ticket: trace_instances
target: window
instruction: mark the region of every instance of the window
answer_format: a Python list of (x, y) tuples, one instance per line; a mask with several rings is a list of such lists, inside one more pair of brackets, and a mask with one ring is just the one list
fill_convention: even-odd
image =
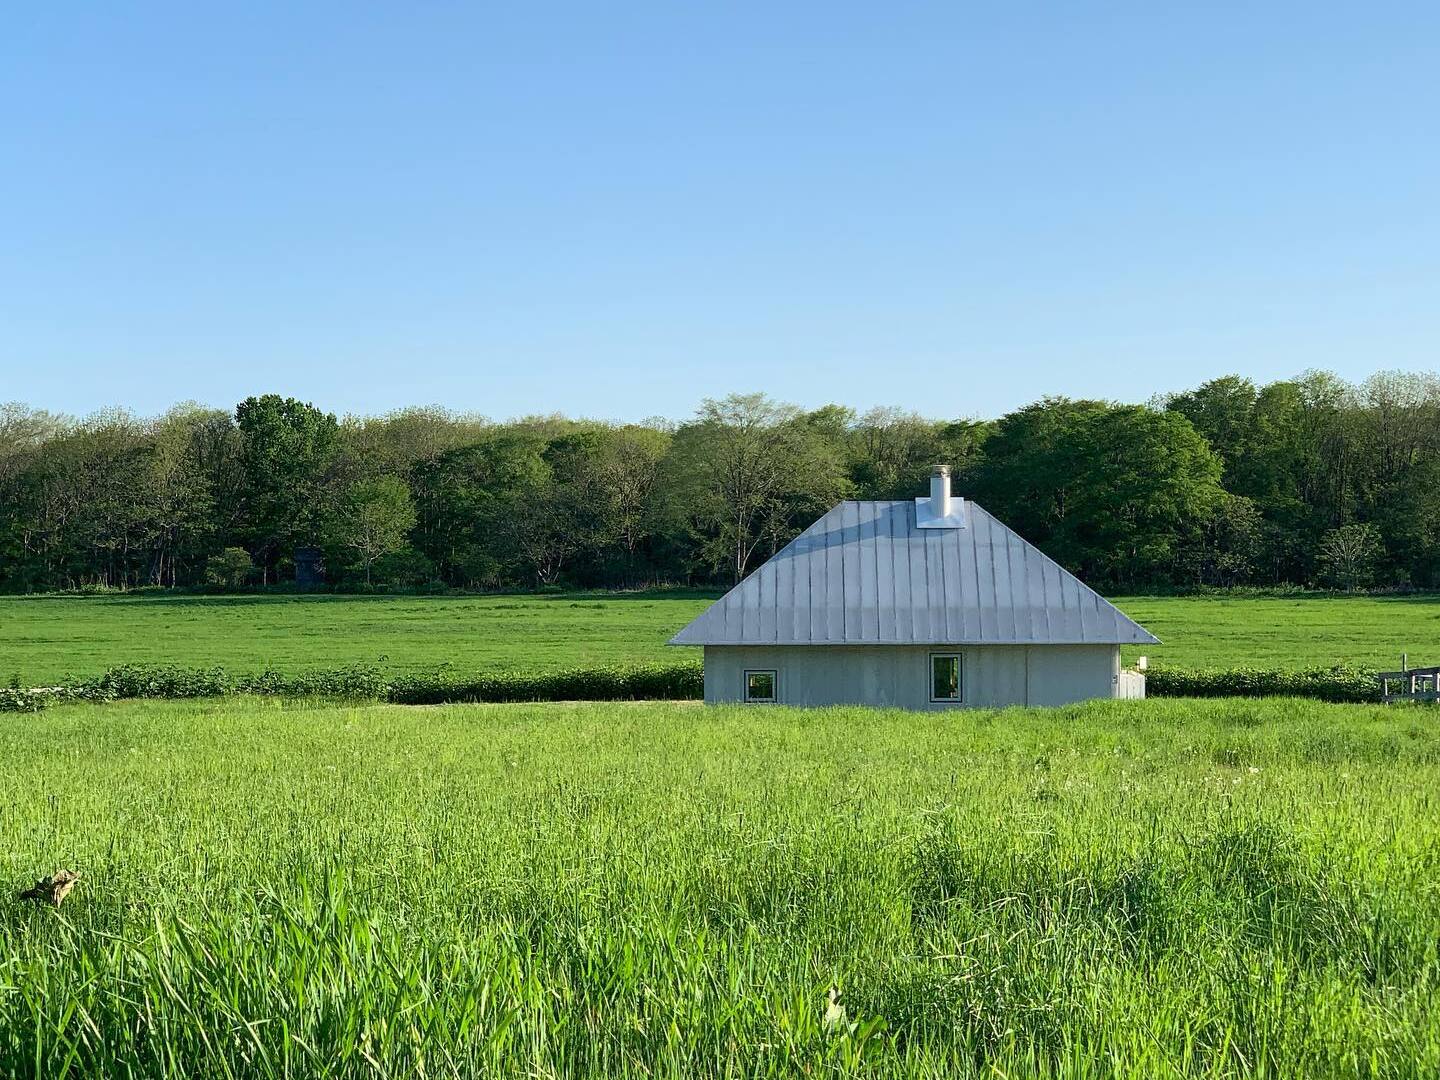
[(773, 670), (746, 670), (745, 675), (745, 702), (750, 703), (772, 703), (776, 702), (777, 672)]
[(963, 698), (963, 668), (961, 655), (957, 653), (931, 653), (931, 686), (930, 701), (935, 702), (960, 702)]

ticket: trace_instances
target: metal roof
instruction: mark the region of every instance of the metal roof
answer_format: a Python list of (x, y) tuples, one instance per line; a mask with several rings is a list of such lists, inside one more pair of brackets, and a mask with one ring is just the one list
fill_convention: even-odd
[(944, 528), (918, 527), (916, 501), (843, 501), (674, 636), (671, 645), (830, 644), (1152, 644), (1159, 640), (975, 503), (965, 499), (963, 526)]

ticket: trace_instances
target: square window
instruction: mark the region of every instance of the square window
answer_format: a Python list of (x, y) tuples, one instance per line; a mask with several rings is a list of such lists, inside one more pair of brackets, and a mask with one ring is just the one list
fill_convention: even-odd
[(931, 654), (931, 693), (930, 700), (934, 702), (961, 702), (963, 692), (963, 671), (961, 654), (956, 653)]
[(750, 703), (772, 703), (776, 702), (777, 673), (773, 670), (747, 670), (745, 674), (745, 702)]

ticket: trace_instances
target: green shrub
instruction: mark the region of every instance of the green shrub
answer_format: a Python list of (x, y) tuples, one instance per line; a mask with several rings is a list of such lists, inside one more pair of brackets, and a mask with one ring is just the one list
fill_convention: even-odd
[(703, 697), (703, 667), (697, 662), (594, 668), (534, 673), (498, 673), (463, 679), (443, 674), (400, 677), (389, 689), (388, 700), (402, 704), (437, 704), (451, 702), (504, 702), (561, 700), (651, 700), (696, 699)]
[(446, 673), (389, 676), (376, 667), (358, 665), (292, 674), (270, 671), (233, 677), (220, 668), (194, 669), (168, 665), (127, 665), (110, 669), (98, 678), (40, 690), (0, 689), (0, 711), (34, 712), (55, 701), (82, 700), (104, 701), (125, 698), (194, 698), (222, 696), (234, 693), (296, 697), (316, 696), (388, 701), (403, 704), (437, 704), (455, 702), (504, 702), (560, 700), (650, 700), (697, 699), (703, 696), (703, 669), (698, 662), (589, 668), (537, 673), (497, 673), (465, 678)]
[(233, 682), (221, 668), (199, 669), (167, 665), (123, 665), (106, 671), (93, 685), (106, 698), (190, 698), (222, 696), (233, 691)]
[(1378, 688), (1373, 670), (1353, 667), (1336, 666), (1303, 670), (1250, 668), (1180, 669), (1157, 667), (1147, 673), (1146, 690), (1148, 697), (1253, 697), (1290, 696), (1311, 698), (1331, 702), (1368, 702), (1378, 700)]
[(334, 669), (325, 669), (289, 675), (268, 671), (258, 675), (241, 677), (235, 683), (236, 692), (281, 696), (320, 696), (379, 700), (386, 698), (390, 685), (388, 678), (377, 668), (365, 665), (351, 665)]
[(50, 700), (47, 695), (30, 690), (14, 688), (0, 688), (0, 712), (34, 713), (43, 710)]
[(221, 554), (211, 556), (206, 562), (206, 579), (209, 584), (223, 588), (234, 589), (243, 588), (253, 577), (255, 569), (250, 555), (245, 549), (238, 547), (226, 547)]

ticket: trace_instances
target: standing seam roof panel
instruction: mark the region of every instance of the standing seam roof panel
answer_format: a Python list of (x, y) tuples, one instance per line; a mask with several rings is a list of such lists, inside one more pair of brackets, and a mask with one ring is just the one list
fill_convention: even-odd
[(908, 563), (901, 558), (901, 553), (896, 543), (897, 513), (893, 504), (886, 515), (887, 531), (887, 544), (890, 560), (890, 610), (889, 635), (886, 640), (894, 642), (903, 640), (904, 631), (901, 618), (902, 600), (908, 590)]
[(674, 644), (836, 644), (885, 642), (933, 644), (1154, 643), (1157, 639), (1072, 575), (975, 504), (966, 503), (965, 527), (919, 529), (912, 500), (840, 503), (677, 634)]

